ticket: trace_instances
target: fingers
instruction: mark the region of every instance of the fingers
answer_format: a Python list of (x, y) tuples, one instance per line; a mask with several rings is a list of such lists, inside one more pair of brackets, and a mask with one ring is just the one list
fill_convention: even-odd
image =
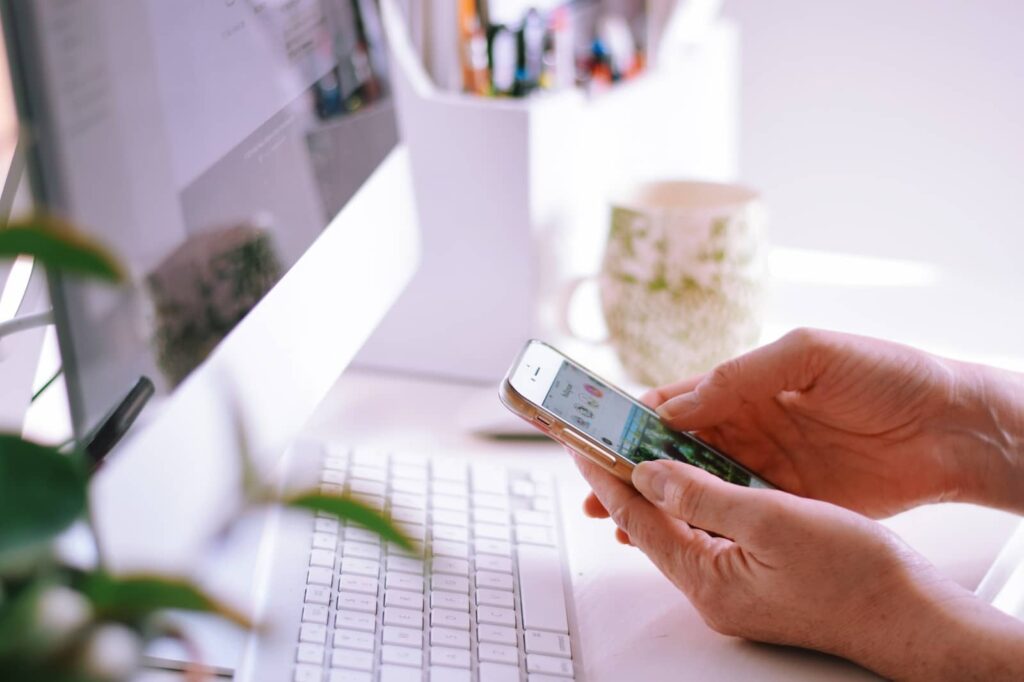
[(664, 513), (691, 526), (729, 538), (743, 544), (760, 545), (764, 540), (764, 530), (780, 519), (780, 492), (748, 488), (727, 482), (709, 473), (690, 465), (671, 461), (643, 462), (634, 469), (632, 480), (637, 491)]
[(610, 515), (605, 508), (594, 494), (590, 493), (585, 499), (583, 505), (584, 513), (591, 518), (601, 519), (608, 518)]
[[(770, 398), (784, 391), (803, 391), (811, 387), (827, 360), (822, 352), (827, 349), (828, 333), (801, 329), (791, 332), (777, 341), (720, 364), (700, 381), (691, 391), (671, 396), (656, 409), (664, 421), (676, 429), (694, 430), (710, 427), (723, 421), (736, 412), (744, 402)], [(661, 389), (662, 394), (668, 395), (668, 391)]]
[(707, 374), (700, 374), (677, 382), (653, 389), (647, 392), (640, 398), (641, 402), (652, 409), (656, 409), (661, 405), (672, 398), (679, 395), (691, 392), (704, 378)]
[(696, 531), (659, 510), (632, 487), (624, 483), (582, 456), (574, 455), (578, 467), (594, 490), (595, 495), (619, 528), (616, 537), (620, 542), (631, 544), (639, 548), (663, 571), (685, 589), (696, 585), (701, 573), (700, 567), (708, 558), (711, 539), (705, 533)]

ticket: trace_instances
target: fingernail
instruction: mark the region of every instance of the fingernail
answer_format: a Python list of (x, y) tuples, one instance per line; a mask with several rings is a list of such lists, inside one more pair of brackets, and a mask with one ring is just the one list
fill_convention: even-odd
[(698, 397), (695, 391), (690, 392), (673, 398), (659, 406), (656, 411), (664, 419), (671, 419), (687, 413), (693, 410), (698, 405)]
[(663, 464), (656, 462), (643, 462), (633, 469), (632, 481), (637, 490), (649, 500), (656, 503), (661, 502), (665, 499), (665, 489), (667, 481), (667, 473)]

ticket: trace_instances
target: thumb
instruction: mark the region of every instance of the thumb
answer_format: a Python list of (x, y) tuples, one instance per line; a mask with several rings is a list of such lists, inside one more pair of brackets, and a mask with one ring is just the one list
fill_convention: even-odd
[(635, 488), (648, 500), (668, 515), (683, 521), (689, 525), (743, 543), (755, 542), (762, 537), (764, 529), (775, 521), (779, 514), (778, 491), (752, 489), (727, 482), (703, 470), (681, 462), (659, 460), (641, 463), (633, 470), (632, 479)]
[(730, 417), (745, 403), (771, 398), (784, 391), (802, 391), (811, 387), (821, 371), (823, 360), (828, 357), (829, 334), (815, 330), (799, 329), (788, 334), (777, 341), (727, 361), (717, 366), (689, 391), (669, 398), (657, 408), (658, 415), (670, 426), (677, 429), (697, 430), (714, 426)]

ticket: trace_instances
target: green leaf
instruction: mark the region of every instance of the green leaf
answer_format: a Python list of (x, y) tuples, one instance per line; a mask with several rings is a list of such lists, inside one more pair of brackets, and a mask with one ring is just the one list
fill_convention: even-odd
[(353, 521), (378, 534), (385, 540), (392, 542), (411, 552), (416, 550), (414, 544), (388, 519), (380, 512), (355, 498), (314, 493), (305, 493), (283, 500), (284, 504), (293, 507), (325, 512)]
[(53, 449), (29, 442), (10, 434), (0, 434), (0, 554), (51, 539), (70, 525), (85, 510), (87, 478), (85, 468), (77, 456), (64, 455)]
[(0, 257), (16, 257), (20, 255), (30, 255), (49, 269), (92, 277), (114, 283), (123, 281), (125, 277), (124, 271), (113, 255), (99, 243), (62, 220), (52, 217), (37, 216), (23, 221), (17, 221), (0, 230)]
[(215, 614), (246, 628), (251, 628), (252, 624), (249, 618), (235, 609), (212, 598), (195, 586), (183, 580), (151, 575), (138, 575), (118, 577), (99, 571), (85, 575), (80, 587), (82, 592), (92, 603), (100, 617), (133, 623), (161, 610), (174, 609)]

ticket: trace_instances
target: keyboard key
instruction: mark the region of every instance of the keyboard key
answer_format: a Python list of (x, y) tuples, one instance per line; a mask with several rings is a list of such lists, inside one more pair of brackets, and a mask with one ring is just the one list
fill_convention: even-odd
[(508, 541), (510, 537), (509, 527), (505, 525), (482, 523), (477, 523), (474, 527), (474, 534), (476, 538), (482, 538), (503, 540)]
[[(424, 584), (424, 580), (421, 576), (405, 573), (388, 571), (386, 579), (386, 589), (390, 589), (405, 590), (419, 593), (423, 593)], [(392, 564), (389, 559), (389, 566)]]
[(511, 592), (487, 589), (478, 589), (476, 593), (476, 601), (478, 605), (495, 606), (506, 608), (514, 608), (513, 596)]
[(431, 648), (430, 655), (430, 663), (434, 665), (439, 665), (463, 668), (469, 668), (471, 664), (469, 651), (464, 649), (455, 649), (435, 646)]
[(561, 563), (555, 550), (525, 545), (519, 548), (518, 555), (519, 577), (522, 603), (523, 625), (526, 630), (540, 629), (568, 634), (565, 598)]
[(302, 618), (302, 622), (318, 623), (316, 624), (327, 625), (329, 610), (327, 606), (318, 604), (307, 604), (303, 607)]
[(467, 497), (467, 491), (464, 484), (454, 482), (439, 480), (434, 480), (432, 487), (432, 491), (436, 494), (460, 497)]
[(404, 536), (416, 543), (422, 544), (426, 538), (426, 526), (419, 524), (414, 524), (401, 522), (397, 522), (395, 525)]
[(441, 666), (431, 666), (429, 676), (430, 682), (471, 682), (471, 674), (469, 670), (452, 668)]
[(466, 512), (468, 509), (468, 503), (465, 498), (446, 495), (441, 495), (435, 494), (432, 498), (432, 506), (436, 509), (457, 511)]
[(488, 682), (519, 682), (519, 668), (516, 666), (487, 662), (479, 664), (479, 678)]
[(462, 594), (440, 591), (431, 591), (431, 607), (467, 612), (469, 611), (469, 598), (466, 594)]
[(332, 585), (333, 575), (333, 569), (326, 567), (312, 567), (308, 570), (307, 577), (307, 584), (314, 585), (321, 585), (329, 587)]
[(482, 465), (475, 465), (472, 469), (472, 483), (474, 492), (505, 494), (508, 489), (508, 480), (506, 475), (503, 471), (492, 466)]
[[(354, 484), (356, 480), (379, 483), (384, 484), (387, 480), (387, 474), (386, 469), (374, 466), (358, 465), (354, 465), (351, 470), (351, 477)], [(384, 494), (383, 490), (379, 493), (371, 493), (374, 494)]]
[(332, 669), (329, 675), (329, 682), (373, 682), (372, 674), (368, 672), (345, 669)]
[(362, 631), (372, 633), (376, 631), (376, 618), (373, 614), (357, 612), (339, 611), (336, 616), (335, 620), (335, 624), (338, 628)]
[(477, 630), (478, 640), (481, 642), (486, 642), (516, 646), (517, 644), (517, 633), (516, 628), (497, 625), (492, 625), (480, 624)]
[(342, 470), (325, 469), (321, 475), (321, 481), (324, 483), (336, 485), (344, 485), (347, 477), (344, 471)]
[(373, 667), (373, 654), (369, 652), (360, 651), (345, 649), (334, 649), (331, 658), (331, 665), (335, 668), (346, 668), (356, 670), (371, 671)]
[(390, 665), (383, 665), (380, 670), (380, 682), (421, 682), (422, 677), (422, 673), (420, 669), (388, 664)]
[(412, 494), (422, 496), (426, 495), (428, 487), (426, 480), (402, 479), (396, 479), (392, 481), (392, 490), (396, 492)]
[(391, 510), (391, 520), (396, 521), (414, 523), (422, 525), (426, 523), (426, 513), (424, 509), (418, 509), (398, 507), (393, 506)]
[(372, 577), (353, 574), (348, 574), (342, 573), (339, 578), (339, 590), (347, 592), (352, 592), (376, 596), (378, 592), (379, 582), (376, 578)]
[(424, 567), (421, 559), (393, 555), (388, 557), (387, 562), (388, 571), (398, 571), (411, 574), (422, 575)]
[(361, 466), (386, 469), (388, 464), (389, 456), (387, 452), (379, 450), (358, 448), (352, 451), (350, 456), (353, 464)]
[(391, 606), (420, 611), (422, 611), (424, 599), (422, 594), (400, 590), (394, 590), (388, 589), (385, 593), (385, 607)]
[(512, 591), (513, 587), (513, 580), (510, 574), (485, 571), (476, 571), (476, 584), (478, 588), (485, 588), (495, 590), (501, 590)]
[(512, 564), (509, 558), (485, 555), (476, 557), (476, 568), (487, 571), (512, 574)]
[(535, 654), (527, 654), (527, 669), (529, 673), (538, 673), (565, 676), (572, 676), (574, 673), (572, 661), (566, 658), (560, 658)]
[(335, 470), (345, 470), (348, 465), (348, 457), (347, 453), (340, 455), (335, 455), (329, 456), (324, 459), (324, 468)]
[(554, 544), (554, 539), (550, 530), (542, 527), (530, 526), (523, 525), (516, 528), (516, 539), (518, 543), (550, 546)]
[(354, 495), (364, 495), (378, 497), (383, 497), (386, 492), (386, 488), (385, 484), (381, 482), (359, 479), (354, 479), (349, 484), (349, 491)]
[(427, 505), (427, 498), (424, 496), (405, 493), (400, 493), (396, 492), (391, 494), (391, 499), (392, 507), (404, 507), (419, 510), (425, 510)]
[(468, 578), (458, 576), (441, 574), (431, 576), (431, 589), (436, 590), (442, 590), (452, 592), (457, 592), (463, 594), (468, 594), (469, 590), (469, 582)]
[(534, 497), (536, 488), (532, 482), (524, 480), (516, 480), (511, 483), (511, 494), (518, 497)]
[(380, 572), (380, 565), (378, 561), (353, 557), (344, 557), (341, 562), (341, 572), (372, 577), (376, 578)]
[(517, 526), (529, 525), (547, 527), (551, 527), (552, 523), (552, 516), (547, 513), (529, 510), (516, 510), (512, 515)]
[[(469, 649), (470, 645), (470, 640), (469, 633), (463, 630), (457, 630), (446, 628), (436, 627), (432, 627), (430, 631), (430, 643), (432, 647), (440, 646), (445, 647), (463, 649)], [(514, 631), (513, 633), (513, 642), (514, 640)]]
[(533, 509), (537, 511), (549, 512), (553, 512), (553, 502), (548, 498), (534, 498), (532, 505)]
[(445, 541), (437, 541), (432, 544), (432, 554), (436, 556), (443, 556), (463, 559), (467, 559), (469, 555), (468, 545), (461, 543)]
[(331, 599), (331, 591), (329, 587), (317, 585), (311, 585), (306, 587), (305, 598), (305, 603), (328, 605)]
[(352, 526), (346, 528), (344, 536), (346, 541), (353, 541), (361, 543), (380, 546), (382, 540), (378, 534), (360, 526)]
[(311, 546), (317, 549), (325, 549), (333, 552), (336, 550), (337, 542), (337, 534), (314, 532)]
[(574, 678), (563, 676), (556, 676), (537, 673), (527, 675), (528, 682), (572, 682)]
[(423, 644), (423, 634), (421, 630), (394, 626), (387, 626), (383, 627), (382, 640), (384, 644), (392, 644), (416, 648), (421, 648)]
[(507, 541), (484, 539), (477, 539), (474, 544), (476, 551), (481, 554), (492, 554), (507, 557), (511, 557), (511, 544)]
[(421, 650), (402, 646), (388, 645), (383, 645), (381, 649), (381, 659), (383, 664), (392, 664), (408, 666), (419, 668), (423, 665), (423, 656)]
[(312, 566), (318, 566), (332, 568), (334, 567), (335, 559), (335, 553), (333, 550), (315, 549), (311, 551), (309, 564)]
[(319, 532), (330, 533), (337, 534), (340, 528), (340, 524), (337, 519), (321, 518), (316, 518), (314, 524), (314, 531)]
[(570, 640), (568, 636), (564, 635), (533, 630), (527, 630), (525, 633), (525, 646), (527, 653), (533, 653), (560, 656), (563, 657), (571, 657), (571, 651)]
[(465, 512), (449, 510), (434, 510), (432, 519), (435, 524), (441, 524), (462, 527), (468, 527), (468, 514)]
[(469, 630), (470, 621), (469, 614), (465, 612), (453, 611), (442, 609), (431, 609), (431, 626), (465, 630)]
[(474, 518), (477, 523), (487, 523), (503, 525), (508, 523), (508, 511), (497, 509), (484, 509), (474, 509)]
[(330, 497), (342, 497), (345, 491), (343, 486), (335, 484), (324, 483), (319, 486), (319, 490), (322, 495)]
[(322, 670), (319, 665), (303, 664), (297, 664), (293, 678), (294, 682), (321, 682), (322, 678)]
[(355, 493), (351, 496), (377, 512), (383, 512), (385, 505), (385, 497), (359, 493)]
[(469, 538), (468, 529), (463, 527), (440, 525), (435, 525), (432, 530), (432, 537), (434, 540), (451, 541), (464, 543), (468, 542)]
[(392, 478), (398, 479), (427, 480), (427, 471), (425, 467), (412, 465), (406, 463), (401, 464), (395, 464), (392, 468)]
[[(464, 576), (468, 576), (469, 572), (469, 564), (467, 560), (447, 557), (436, 557), (432, 559), (431, 565), (434, 573), (440, 573)], [(511, 571), (511, 564), (509, 564), (509, 571)]]
[(299, 643), (297, 650), (297, 661), (300, 663), (315, 664), (319, 665), (323, 663), (325, 648), (323, 645), (308, 643)]
[(386, 607), (384, 610), (384, 624), (411, 628), (422, 629), (423, 625), (423, 616), (421, 612), (397, 607)]
[(309, 623), (303, 623), (300, 627), (300, 632), (299, 641), (319, 644), (326, 644), (327, 629), (324, 625)]
[(380, 545), (366, 543), (347, 540), (343, 543), (342, 552), (344, 558), (353, 557), (367, 559), (379, 559), (380, 555)]
[(517, 647), (490, 643), (481, 643), (477, 649), (477, 656), (480, 661), (487, 661), (514, 665), (518, 665), (519, 659), (519, 653)]
[(481, 508), (487, 508), (503, 510), (508, 510), (509, 506), (508, 498), (504, 496), (486, 493), (474, 493), (472, 498), (474, 507)]
[(482, 606), (477, 609), (477, 622), (483, 624), (493, 624), (514, 627), (516, 623), (515, 611), (498, 607), (490, 606)]
[(353, 611), (369, 613), (376, 613), (377, 607), (377, 600), (375, 595), (344, 592), (340, 592), (338, 596), (338, 608)]
[(375, 648), (375, 636), (372, 632), (341, 629), (334, 630), (333, 644), (336, 649), (350, 649), (373, 652)]

